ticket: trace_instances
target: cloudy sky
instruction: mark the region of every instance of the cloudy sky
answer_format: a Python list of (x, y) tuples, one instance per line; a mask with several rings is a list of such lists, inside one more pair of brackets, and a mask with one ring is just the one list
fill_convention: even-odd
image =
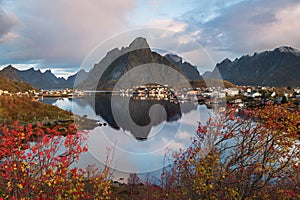
[[(143, 27), (159, 27), (181, 33), (193, 39), (206, 50), (214, 62), (210, 64), (201, 61), (194, 63), (203, 70), (212, 69), (214, 65), (227, 57), (233, 59), (244, 54), (251, 54), (257, 51), (270, 50), (280, 46), (290, 46), (300, 49), (300, 39), (299, 35), (300, 25), (300, 0), (216, 0), (212, 1), (198, 0), (167, 0), (163, 1), (155, 0), (150, 1), (142, 0), (90, 0), (86, 1), (76, 0), (28, 0), (24, 1), (10, 0), (0, 0), (0, 66), (11, 64), (20, 69), (26, 69), (32, 67), (43, 70), (50, 69), (58, 76), (67, 76), (77, 71), (84, 59), (96, 45), (120, 33)], [(182, 56), (194, 54), (191, 50), (186, 47), (186, 52), (181, 52)], [(172, 46), (172, 41), (162, 40), (166, 46)]]

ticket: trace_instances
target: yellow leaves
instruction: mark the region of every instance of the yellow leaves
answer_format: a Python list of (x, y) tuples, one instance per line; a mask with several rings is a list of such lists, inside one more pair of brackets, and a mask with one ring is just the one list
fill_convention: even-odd
[(257, 174), (263, 171), (264, 170), (260, 167), (257, 167), (256, 169), (255, 167), (254, 174)]
[[(26, 166), (22, 165), (21, 167), (21, 171), (24, 172), (25, 172), (25, 170)], [(25, 173), (24, 175), (26, 175)]]
[(17, 186), (21, 189), (23, 189), (23, 185), (21, 184), (17, 184)]
[(226, 196), (226, 199), (232, 199), (236, 200), (241, 199), (240, 194), (239, 194), (237, 189), (235, 188), (226, 188), (228, 192)]
[(25, 133), (23, 131), (21, 134), (21, 139), (25, 139)]
[(11, 187), (11, 183), (10, 180), (7, 184), (7, 187), (10, 188)]
[(17, 170), (16, 164), (14, 162), (13, 166), (14, 168), (12, 169)]

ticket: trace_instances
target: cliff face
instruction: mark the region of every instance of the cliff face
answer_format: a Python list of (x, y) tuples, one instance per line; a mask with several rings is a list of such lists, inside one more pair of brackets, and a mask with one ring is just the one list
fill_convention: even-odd
[(253, 56), (247, 55), (243, 56), (236, 60), (232, 61), (228, 59), (223, 60), (221, 63), (217, 64), (213, 72), (208, 72), (203, 75), (206, 78), (217, 78), (218, 69), (223, 79), (231, 82), (238, 85), (251, 85), (258, 86), (256, 85), (267, 86), (300, 86), (300, 51), (290, 47), (280, 47), (271, 51), (267, 51), (259, 53), (255, 53)]

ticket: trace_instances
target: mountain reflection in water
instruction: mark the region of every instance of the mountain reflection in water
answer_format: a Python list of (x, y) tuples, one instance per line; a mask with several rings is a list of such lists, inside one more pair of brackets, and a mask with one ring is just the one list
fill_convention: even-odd
[(122, 129), (129, 132), (138, 140), (146, 140), (150, 132), (152, 127), (160, 124), (164, 122), (170, 122), (179, 120), (182, 116), (182, 113), (186, 113), (196, 109), (197, 105), (193, 103), (186, 103), (182, 104), (168, 101), (169, 100), (146, 100), (134, 99), (131, 97), (125, 97), (117, 95), (105, 94), (98, 94), (94, 96), (95, 104), (95, 111), (96, 115), (100, 115), (111, 127), (117, 130)]

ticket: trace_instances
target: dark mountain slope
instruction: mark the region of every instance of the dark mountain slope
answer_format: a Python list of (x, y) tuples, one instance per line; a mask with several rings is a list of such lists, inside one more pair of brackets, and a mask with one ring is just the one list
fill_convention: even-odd
[(233, 61), (226, 59), (217, 65), (213, 72), (208, 72), (203, 75), (206, 78), (217, 78), (218, 69), (223, 79), (239, 85), (251, 85), (258, 86), (256, 85), (267, 86), (300, 86), (300, 51), (291, 47), (280, 47), (271, 51), (267, 51), (260, 53), (256, 53), (251, 56), (247, 55)]
[[(130, 71), (130, 77), (135, 77), (138, 81), (147, 80), (148, 76), (155, 77), (161, 83), (167, 80), (170, 80), (174, 83), (180, 84), (180, 74), (184, 76), (186, 81), (195, 80), (201, 80), (201, 77), (195, 66), (188, 63), (182, 63), (182, 59), (175, 55), (166, 55), (165, 57), (155, 52), (152, 52), (145, 38), (138, 37), (127, 47), (120, 49), (120, 50), (116, 48), (107, 53), (105, 57), (97, 64), (94, 67), (88, 74), (87, 78), (78, 85), (79, 88), (104, 90), (110, 90), (113, 88), (123, 75)], [(142, 67), (146, 65), (143, 72), (133, 70), (140, 66)], [(179, 75), (177, 76), (172, 76), (172, 70), (176, 70)], [(164, 76), (164, 80), (162, 80), (162, 72), (168, 76)], [(174, 60), (173, 57), (179, 58), (181, 61)], [(167, 67), (162, 70), (161, 66), (167, 66)], [(127, 87), (131, 87), (130, 83), (128, 83)], [(131, 84), (133, 84), (134, 80)]]
[[(0, 77), (3, 77), (12, 80), (12, 81), (23, 82), (27, 83), (38, 89), (54, 89), (69, 88), (73, 88), (73, 85), (75, 80), (76, 74), (70, 77), (66, 80), (63, 78), (58, 78), (49, 70), (48, 70), (43, 73), (39, 70), (35, 70), (31, 68), (27, 70), (19, 70), (10, 65), (1, 70), (0, 73)], [(80, 73), (83, 74), (83, 72)]]

